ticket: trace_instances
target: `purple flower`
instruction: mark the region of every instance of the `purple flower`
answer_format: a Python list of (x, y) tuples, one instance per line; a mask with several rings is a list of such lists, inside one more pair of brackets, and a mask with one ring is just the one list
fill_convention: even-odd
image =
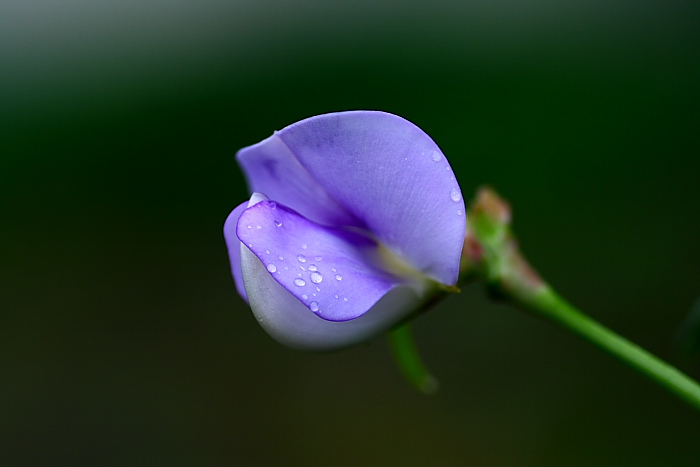
[(329, 350), (356, 344), (382, 333), (412, 313), (430, 295), (457, 282), (466, 226), (462, 194), (449, 164), (433, 140), (413, 124), (398, 116), (378, 111), (354, 111), (320, 115), (290, 125), (257, 144), (240, 150), (237, 157), (253, 193), (251, 200), (235, 208), (226, 221), (224, 231), (236, 286), (242, 297), (248, 301), (258, 321), (273, 338), (288, 346), (313, 350)]

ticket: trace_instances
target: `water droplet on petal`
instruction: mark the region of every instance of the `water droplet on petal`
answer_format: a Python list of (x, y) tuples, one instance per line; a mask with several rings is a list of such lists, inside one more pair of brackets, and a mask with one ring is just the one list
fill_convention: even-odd
[(247, 225), (248, 230), (249, 229), (252, 228), (252, 225)]
[(276, 272), (277, 268), (276, 267), (274, 264), (268, 264), (267, 266), (267, 270), (271, 273), (272, 273)]
[(296, 278), (294, 281), (295, 285), (298, 286), (305, 286), (306, 284), (306, 283), (303, 279), (299, 278)]
[(461, 197), (461, 192), (456, 188), (452, 188), (451, 192), (450, 193), (450, 197), (453, 201), (457, 202), (461, 200), (462, 196)]
[(277, 227), (278, 227), (282, 226), (282, 222), (278, 220), (275, 220), (274, 222)]
[(305, 266), (299, 265), (299, 267), (302, 271), (306, 271), (307, 270), (303, 267)]
[[(320, 287), (315, 287), (316, 291), (320, 292), (321, 291)], [(315, 297), (315, 294), (314, 295)]]
[(312, 271), (316, 271), (318, 270), (316, 265), (312, 264), (310, 266), (309, 264), (308, 270), (314, 272)]
[(442, 156), (441, 155), (438, 151), (433, 151), (433, 153), (431, 155), (432, 160), (436, 162), (441, 160)]
[(339, 295), (335, 294), (334, 296), (337, 300), (339, 297)]
[(281, 256), (278, 256), (279, 261), (280, 260), (284, 260), (285, 259)]
[(311, 275), (311, 281), (317, 284), (322, 282), (323, 278), (321, 274), (318, 272), (313, 272)]
[(302, 299), (307, 300), (309, 298), (308, 295), (304, 294), (302, 295)]
[(316, 256), (315, 259), (317, 261), (322, 261), (323, 257), (319, 256)]
[(271, 202), (270, 201), (269, 206), (271, 209), (276, 209), (277, 206), (275, 202)]
[(257, 225), (256, 228), (257, 229), (259, 230), (263, 228), (259, 225)]
[(314, 301), (312, 301), (309, 305), (310, 310), (314, 312), (317, 312), (319, 309), (318, 303)]
[(346, 302), (349, 300), (347, 299), (349, 298), (345, 297), (342, 299)]
[(335, 276), (334, 276), (336, 280), (340, 281), (342, 280), (342, 276), (339, 274), (335, 274)]
[(304, 250), (308, 248), (307, 244), (302, 244), (302, 249), (304, 249)]
[(266, 254), (270, 254), (270, 250), (268, 249), (266, 249), (265, 252)]
[(300, 254), (297, 256), (297, 260), (302, 263), (306, 262), (306, 257), (304, 255)]

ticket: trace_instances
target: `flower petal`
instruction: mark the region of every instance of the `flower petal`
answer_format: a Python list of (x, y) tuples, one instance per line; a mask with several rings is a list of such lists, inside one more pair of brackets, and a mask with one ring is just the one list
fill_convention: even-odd
[(236, 227), (240, 216), (247, 208), (249, 203), (246, 201), (234, 209), (227, 218), (224, 224), (224, 236), (228, 251), (232, 273), (237, 290), (241, 297), (248, 303), (248, 300), (244, 285), (241, 267), (241, 252), (240, 241), (236, 234)]
[(466, 229), (465, 210), (459, 186), (446, 159), (432, 139), (416, 126), (402, 118), (388, 113), (371, 111), (354, 111), (322, 115), (304, 120), (285, 128), (263, 142), (240, 151), (238, 158), (254, 189), (265, 186), (268, 196), (285, 202), (305, 216), (325, 224), (361, 227), (375, 235), (378, 240), (413, 267), (441, 283), (454, 284), (458, 279), (460, 254)]
[[(310, 311), (309, 307), (301, 301), (277, 280), (275, 273), (270, 273), (269, 269), (253, 251), (246, 244), (239, 242), (240, 248), (241, 269), (251, 308), (258, 321), (270, 336), (284, 345), (303, 350), (327, 351), (336, 350), (364, 342), (383, 333), (419, 308), (424, 297), (418, 296), (415, 288), (404, 284), (396, 285), (385, 294), (365, 313), (355, 319), (344, 321), (329, 321)], [(241, 224), (247, 231), (247, 226), (245, 218)], [(256, 214), (256, 210), (250, 209), (245, 212)], [(268, 202), (267, 208), (263, 205), (260, 210), (267, 209), (271, 210)], [(349, 299), (342, 304), (353, 305)], [(255, 194), (251, 201), (252, 206), (255, 202)], [(299, 216), (292, 211), (288, 211), (293, 216)], [(281, 211), (281, 207), (277, 204), (276, 209)]]
[(252, 311), (260, 324), (270, 336), (282, 344), (296, 349), (321, 351), (336, 350), (364, 342), (387, 331), (391, 327), (415, 311), (421, 302), (412, 288), (405, 286), (397, 286), (389, 292), (366, 313), (354, 320), (338, 322), (325, 320), (314, 314), (302, 303), (294, 298), (287, 289), (275, 280), (255, 254), (245, 247), (241, 245), (241, 257), (245, 280)]
[(281, 201), (287, 206), (301, 213), (308, 218), (325, 225), (332, 225), (361, 226), (360, 222), (329, 196), (322, 186), (310, 176), (309, 172), (300, 164), (296, 157), (275, 133), (274, 135), (255, 145), (241, 149), (237, 154), (237, 158), (246, 175), (249, 189), (253, 192), (263, 193), (271, 199)]
[[(242, 212), (237, 225), (237, 235), (241, 242), (259, 259), (266, 274), (271, 276), (288, 291), (287, 301), (304, 303), (306, 309), (305, 313), (332, 321), (352, 320), (364, 314), (391, 289), (408, 281), (392, 275), (379, 267), (378, 247), (375, 241), (358, 233), (326, 227), (309, 220), (283, 205), (272, 201), (261, 201)], [(242, 271), (249, 298), (252, 284), (245, 266)], [(280, 304), (266, 304), (264, 308), (280, 308)]]

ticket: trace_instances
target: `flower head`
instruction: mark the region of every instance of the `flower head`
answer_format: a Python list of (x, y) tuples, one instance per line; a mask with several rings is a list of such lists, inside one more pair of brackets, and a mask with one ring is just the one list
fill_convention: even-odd
[(432, 139), (415, 125), (395, 115), (373, 111), (354, 111), (321, 115), (303, 120), (280, 130), (258, 144), (240, 150), (237, 156), (253, 194), (250, 200), (234, 209), (225, 223), (224, 230), (236, 287), (266, 331), (279, 342), (302, 349), (326, 350), (357, 344), (387, 330), (415, 311), (425, 298), (440, 285), (451, 286), (457, 282), (466, 225), (462, 195), (449, 163)]

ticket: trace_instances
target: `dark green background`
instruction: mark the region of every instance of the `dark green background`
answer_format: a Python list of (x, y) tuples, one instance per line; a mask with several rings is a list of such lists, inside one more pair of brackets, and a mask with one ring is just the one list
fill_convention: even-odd
[(0, 465), (200, 466), (253, 465), (696, 466), (700, 457), (700, 414), (620, 363), (548, 323), (487, 300), (479, 286), (471, 286), (416, 322), (415, 330), (426, 361), (442, 382), (442, 391), (430, 398), (417, 393), (400, 378), (384, 342), (332, 355), (305, 354), (284, 348), (266, 337), (234, 290), (221, 231), (226, 214), (247, 196), (234, 156), (236, 151), (297, 120), (320, 113), (350, 109), (383, 109), (413, 121), (431, 135), (450, 159), (468, 200), (479, 184), (490, 183), (511, 201), (522, 246), (533, 263), (562, 294), (599, 320), (700, 379), (700, 363), (677, 352), (675, 339), (680, 325), (700, 294), (700, 9), (696, 2), (558, 1), (389, 2), (385, 1), (218, 1), (66, 2), (2, 2), (0, 11)]

